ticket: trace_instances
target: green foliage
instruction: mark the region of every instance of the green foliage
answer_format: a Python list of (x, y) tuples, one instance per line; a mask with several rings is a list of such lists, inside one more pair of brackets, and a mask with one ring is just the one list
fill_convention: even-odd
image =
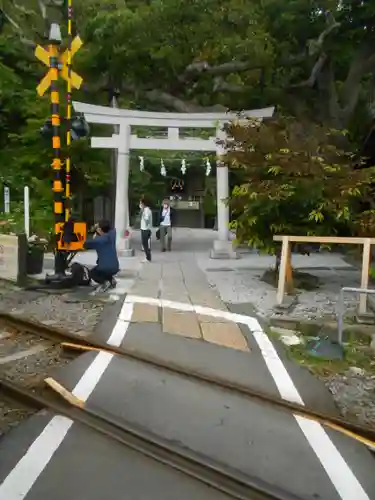
[(217, 211), (216, 198), (216, 179), (213, 177), (206, 177), (205, 182), (205, 189), (204, 193), (203, 204), (204, 212), (206, 216), (216, 216)]
[[(44, 198), (46, 199), (31, 201), (30, 208), (30, 232), (42, 238), (48, 238), (52, 230), (54, 221), (53, 218), (53, 211), (51, 210), (52, 202), (52, 196)], [(24, 232), (24, 207), (22, 202), (11, 202), (11, 212), (7, 214), (3, 213), (0, 214), (0, 234), (18, 234)]]
[(233, 229), (236, 230), (239, 241), (267, 251), (274, 251), (273, 234), (303, 235), (342, 235), (359, 234), (363, 236), (369, 236), (373, 234), (375, 218), (372, 210), (360, 213), (360, 204), (371, 200), (371, 185), (375, 180), (375, 168), (360, 168), (358, 161), (356, 166), (353, 155), (344, 151), (339, 145), (342, 141), (344, 134), (316, 125), (302, 124), (288, 118), (279, 118), (259, 123), (250, 120), (245, 124), (230, 124), (227, 131), (230, 138), (226, 145), (228, 149), (226, 160), (235, 168), (242, 170), (244, 182), (235, 187), (230, 198), (230, 202), (234, 215)]
[[(84, 41), (84, 46), (74, 58), (74, 70), (84, 78), (85, 89), (74, 94), (74, 99), (105, 105), (109, 104), (108, 88), (120, 87), (119, 105), (130, 108), (181, 111), (191, 110), (210, 111), (213, 105), (231, 109), (249, 109), (272, 105), (295, 114), (350, 130), (349, 138), (361, 138), (365, 133), (368, 104), (373, 98), (373, 82), (371, 75), (375, 68), (373, 55), (375, 3), (370, 0), (359, 2), (342, 0), (340, 10), (336, 0), (289, 0), (255, 0), (251, 3), (240, 0), (152, 0), (147, 2), (136, 0), (86, 0), (74, 3), (74, 29)], [(7, 182), (11, 187), (13, 199), (21, 202), (23, 186), (29, 184), (33, 203), (40, 203), (40, 214), (52, 209), (51, 186), (51, 145), (40, 137), (39, 130), (50, 113), (49, 97), (39, 99), (34, 88), (47, 70), (33, 55), (33, 43), (46, 44), (50, 21), (60, 22), (66, 40), (66, 1), (41, 2), (37, 0), (1, 0), (0, 10), (5, 13), (0, 22), (0, 182)], [(88, 140), (73, 143), (73, 194), (90, 198), (106, 189), (113, 179), (109, 151), (90, 150)], [(146, 173), (141, 175), (132, 165), (130, 198), (133, 206), (143, 192), (150, 192), (156, 200), (161, 197), (162, 181), (158, 176), (159, 166), (157, 158), (151, 177)], [(307, 82), (319, 57), (325, 54), (327, 58), (318, 81), (298, 86), (302, 82)], [(92, 127), (92, 135), (109, 135), (109, 127)], [(320, 37), (334, 17), (338, 25), (328, 36)], [(371, 224), (372, 213), (364, 215), (365, 225)], [(232, 63), (243, 63), (243, 70), (232, 69)], [(312, 218), (320, 217), (315, 205), (311, 209)], [(271, 169), (268, 175), (280, 177), (280, 173)], [(271, 161), (268, 168), (281, 166)], [(284, 198), (288, 193), (287, 188), (282, 188)], [(343, 226), (348, 227), (342, 214)]]

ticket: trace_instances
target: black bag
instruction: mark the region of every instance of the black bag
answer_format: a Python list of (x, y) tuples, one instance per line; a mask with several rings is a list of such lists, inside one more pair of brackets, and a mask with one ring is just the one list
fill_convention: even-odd
[(160, 229), (157, 229), (157, 230), (155, 234), (157, 240), (160, 240)]
[(87, 267), (82, 265), (78, 263), (74, 263), (70, 266), (71, 276), (67, 279), (69, 279), (68, 283), (73, 287), (78, 286), (88, 286), (90, 283), (89, 271)]
[(50, 279), (46, 276), (46, 284), (43, 286), (31, 287), (28, 289), (41, 289), (46, 288), (57, 289), (61, 290), (84, 286), (89, 286), (90, 282), (89, 269), (85, 266), (78, 263), (73, 263), (68, 270), (68, 274), (62, 279), (60, 277), (58, 280)]

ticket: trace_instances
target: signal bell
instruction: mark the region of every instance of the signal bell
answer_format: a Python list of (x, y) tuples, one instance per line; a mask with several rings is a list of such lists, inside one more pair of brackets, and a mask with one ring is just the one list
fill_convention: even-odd
[(43, 126), (40, 128), (40, 132), (41, 134), (44, 138), (48, 139), (52, 138), (53, 134), (52, 121), (51, 119), (47, 119)]
[(71, 131), (72, 139), (75, 140), (88, 136), (90, 132), (90, 129), (88, 124), (84, 118), (85, 117), (77, 117), (72, 121), (71, 126)]
[[(71, 123), (71, 134), (72, 140), (77, 140), (88, 136), (90, 132), (89, 126), (84, 117), (75, 117)], [(44, 124), (40, 129), (40, 132), (43, 137), (47, 139), (51, 139), (53, 135), (53, 131), (52, 122), (51, 118), (48, 118)]]

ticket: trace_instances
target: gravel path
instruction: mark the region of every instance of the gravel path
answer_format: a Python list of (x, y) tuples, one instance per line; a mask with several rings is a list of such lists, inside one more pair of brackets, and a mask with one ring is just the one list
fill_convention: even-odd
[(375, 376), (367, 372), (358, 369), (358, 373), (353, 369), (349, 369), (343, 374), (336, 374), (324, 380), (325, 384), (331, 392), (336, 403), (339, 407), (343, 417), (375, 428)]
[[(208, 281), (218, 292), (224, 302), (238, 304), (251, 304), (259, 317), (267, 320), (271, 315), (275, 315), (276, 295), (275, 288), (261, 280), (266, 268), (244, 268), (239, 261), (236, 265), (224, 267), (214, 266), (210, 263), (205, 266), (201, 265)], [(360, 423), (375, 426), (375, 379), (373, 371), (358, 371), (361, 367), (352, 366), (352, 370), (321, 379), (332, 394), (334, 399), (342, 414), (355, 420)], [(294, 318), (310, 319), (335, 318), (338, 293), (341, 287), (345, 286), (358, 287), (360, 280), (360, 271), (352, 267), (345, 269), (309, 269), (304, 271), (317, 277), (320, 283), (319, 288), (311, 291), (300, 291), (297, 303), (285, 313)], [(348, 294), (345, 298), (346, 314), (355, 310), (357, 302), (356, 296)], [(284, 316), (282, 312), (276, 310), (276, 315)], [(373, 358), (375, 363), (375, 352)]]
[(46, 294), (38, 292), (20, 290), (7, 284), (0, 283), (0, 311), (10, 312), (14, 314), (18, 314), (43, 323), (69, 330), (75, 333), (85, 332), (89, 333), (93, 331), (104, 308), (103, 304), (92, 301), (86, 301), (82, 302), (75, 300), (73, 301), (70, 293), (58, 294)]

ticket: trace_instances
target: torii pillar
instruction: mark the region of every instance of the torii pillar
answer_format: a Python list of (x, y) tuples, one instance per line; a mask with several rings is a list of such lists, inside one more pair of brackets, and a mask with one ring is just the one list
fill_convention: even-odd
[[(129, 207), (128, 198), (129, 176), (129, 154), (131, 150), (158, 150), (216, 152), (217, 156), (217, 213), (218, 237), (213, 246), (211, 253), (211, 258), (237, 258), (230, 238), (229, 223), (229, 208), (227, 204), (229, 193), (229, 177), (228, 166), (223, 163), (225, 132), (223, 128), (224, 124), (232, 120), (238, 120), (238, 115), (233, 113), (179, 113), (151, 112), (135, 110), (128, 110), (73, 102), (74, 108), (79, 113), (84, 113), (87, 123), (97, 123), (103, 125), (118, 126), (118, 133), (108, 137), (91, 137), (91, 144), (92, 148), (106, 148), (118, 150), (117, 163), (115, 217), (115, 225), (117, 232), (117, 247), (120, 254), (127, 256), (133, 255), (126, 233), (129, 229)], [(168, 127), (168, 136), (162, 138), (154, 137), (142, 138), (131, 132), (131, 126)], [(180, 137), (180, 130), (186, 128), (204, 128), (209, 129), (216, 128), (216, 136), (205, 139), (198, 137)], [(274, 107), (245, 111), (241, 114), (243, 119), (250, 118), (262, 119), (273, 115)]]
[(214, 259), (227, 259), (238, 258), (238, 254), (233, 247), (233, 244), (230, 238), (229, 224), (230, 214), (229, 207), (227, 203), (227, 200), (229, 196), (229, 170), (227, 165), (222, 161), (222, 157), (225, 152), (222, 142), (225, 140), (225, 131), (221, 128), (217, 128), (216, 137), (218, 141), (216, 153), (217, 154), (216, 171), (217, 210), (217, 222), (218, 238), (214, 241), (212, 249), (209, 256)]

